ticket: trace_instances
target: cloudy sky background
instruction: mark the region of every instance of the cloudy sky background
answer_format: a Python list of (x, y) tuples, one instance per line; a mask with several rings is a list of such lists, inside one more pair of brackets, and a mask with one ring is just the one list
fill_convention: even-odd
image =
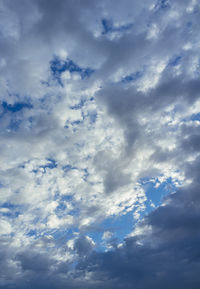
[(200, 52), (200, 2), (195, 0), (104, 0), (100, 1), (84, 0), (0, 0), (0, 153), (1, 157), (0, 180), (0, 289), (56, 289), (67, 288), (118, 289), (127, 288), (142, 289), (147, 288), (198, 289), (200, 282), (200, 174)]

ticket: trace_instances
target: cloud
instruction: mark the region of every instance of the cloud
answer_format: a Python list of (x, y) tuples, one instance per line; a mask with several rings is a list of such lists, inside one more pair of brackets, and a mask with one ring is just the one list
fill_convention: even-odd
[(0, 226), (2, 233), (0, 240), (0, 288), (103, 288), (198, 288), (199, 256), (198, 252), (199, 226), (199, 112), (200, 108), (199, 95), (199, 2), (194, 0), (174, 1), (112, 1), (84, 1), (22, 0), (20, 6), (12, 0), (0, 2), (0, 87), (0, 145), (1, 157), (0, 180)]
[[(199, 176), (194, 178), (192, 183), (186, 187), (181, 188), (174, 194), (166, 198), (164, 204), (153, 212), (144, 218), (142, 222), (138, 224), (132, 234), (133, 236), (126, 239), (124, 245), (113, 251), (105, 252), (101, 253), (95, 252), (89, 258), (78, 265), (78, 269), (91, 272), (91, 276), (95, 279), (101, 276), (101, 284), (99, 288), (106, 282), (109, 288), (130, 288), (133, 286), (136, 288), (143, 288), (147, 286), (153, 288), (160, 286), (167, 288), (172, 285), (177, 288), (188, 288), (189, 285), (193, 288), (198, 288), (199, 280), (198, 271), (200, 266), (198, 249), (199, 245), (199, 199), (198, 195), (199, 187)], [(199, 164), (199, 159), (192, 166), (188, 165), (189, 170), (196, 169)]]

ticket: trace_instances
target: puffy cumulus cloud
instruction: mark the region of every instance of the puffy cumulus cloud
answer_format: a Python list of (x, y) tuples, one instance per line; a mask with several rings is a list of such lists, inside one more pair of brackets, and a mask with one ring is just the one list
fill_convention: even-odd
[(1, 243), (0, 248), (0, 288), (104, 288), (142, 288), (147, 287), (198, 288), (199, 256), (198, 252), (199, 230), (199, 134), (200, 118), (199, 83), (199, 18), (199, 2), (191, 0), (177, 1), (150, 0), (146, 1), (87, 1), (22, 0), (18, 3), (12, 0), (1, 0), (0, 5), (0, 100), (0, 149), (1, 153), (0, 186)]

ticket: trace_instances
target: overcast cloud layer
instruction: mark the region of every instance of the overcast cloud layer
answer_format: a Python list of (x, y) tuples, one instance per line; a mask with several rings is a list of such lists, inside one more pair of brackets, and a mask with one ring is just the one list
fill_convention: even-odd
[(198, 0), (36, 0), (0, 0), (0, 158), (0, 289), (62, 289), (66, 288), (87, 289), (151, 289), (155, 288), (170, 289), (200, 289), (200, 283), (200, 70), (200, 4)]

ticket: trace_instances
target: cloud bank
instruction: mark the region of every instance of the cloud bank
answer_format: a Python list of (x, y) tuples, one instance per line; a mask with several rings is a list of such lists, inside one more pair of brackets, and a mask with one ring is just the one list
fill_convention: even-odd
[(18, 3), (12, 0), (0, 0), (0, 101), (0, 149), (1, 153), (0, 186), (0, 288), (10, 289), (107, 288), (163, 288), (198, 289), (200, 282), (199, 226), (200, 222), (199, 174), (200, 160), (200, 100), (199, 96), (200, 86), (199, 76), (200, 62), (199, 47), (200, 4), (196, 0), (100, 1), (86, 0), (82, 1), (22, 0)]

